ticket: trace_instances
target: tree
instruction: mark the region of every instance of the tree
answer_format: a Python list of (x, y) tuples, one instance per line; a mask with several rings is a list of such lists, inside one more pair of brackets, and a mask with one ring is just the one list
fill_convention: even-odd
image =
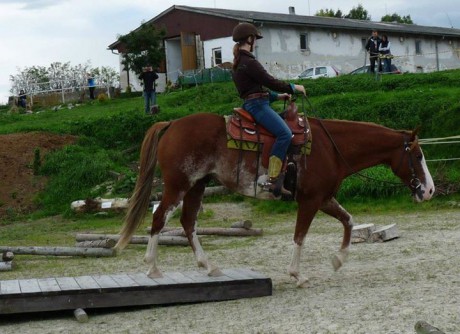
[(397, 13), (393, 13), (392, 15), (387, 14), (381, 18), (381, 22), (394, 22), (408, 24), (413, 24), (413, 22), (410, 16), (411, 15), (404, 16), (402, 17), (398, 14)]
[(368, 11), (364, 9), (362, 5), (360, 4), (359, 3), (358, 7), (353, 7), (348, 14), (344, 17), (350, 19), (363, 20), (371, 20), (371, 18), (368, 14)]
[(139, 28), (125, 35), (119, 36), (118, 40), (122, 45), (124, 52), (122, 52), (122, 62), (125, 71), (132, 70), (137, 74), (142, 73), (142, 68), (149, 64), (155, 67), (159, 66), (165, 55), (163, 44), (163, 39), (166, 34), (165, 30), (157, 30), (154, 25), (147, 23), (142, 23)]
[(119, 87), (119, 75), (115, 69), (108, 67), (92, 68), (89, 60), (84, 64), (80, 64), (76, 66), (72, 66), (70, 62), (64, 63), (57, 62), (53, 63), (48, 67), (38, 66), (26, 67), (24, 70), (18, 69), (19, 73), (15, 75), (10, 75), (11, 87), (10, 92), (15, 95), (23, 88), (27, 94), (36, 94), (53, 91), (68, 90), (77, 90), (87, 86), (87, 73), (91, 72), (95, 78), (97, 85)]
[(329, 17), (342, 18), (343, 18), (343, 15), (341, 10), (339, 8), (335, 13), (333, 9), (321, 9), (317, 12), (316, 12), (315, 16)]

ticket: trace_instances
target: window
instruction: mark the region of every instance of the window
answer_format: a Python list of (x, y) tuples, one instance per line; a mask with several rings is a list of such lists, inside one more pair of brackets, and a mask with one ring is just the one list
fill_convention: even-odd
[(213, 49), (212, 50), (213, 64), (214, 66), (222, 64), (222, 52), (221, 48), (215, 48)]
[(308, 35), (306, 34), (300, 34), (300, 49), (303, 50), (308, 50)]
[(363, 50), (364, 49), (365, 49), (367, 42), (368, 39), (366, 38), (362, 38), (361, 41)]
[(415, 51), (416, 55), (420, 55), (422, 54), (421, 45), (422, 44), (421, 40), (416, 40), (415, 43)]
[(327, 74), (327, 70), (326, 67), (317, 67), (315, 70), (315, 75), (322, 75)]

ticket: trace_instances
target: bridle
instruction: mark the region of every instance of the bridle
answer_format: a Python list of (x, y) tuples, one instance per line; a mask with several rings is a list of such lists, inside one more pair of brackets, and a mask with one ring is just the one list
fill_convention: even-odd
[(423, 193), (421, 188), (422, 184), (420, 180), (417, 176), (415, 170), (414, 163), (414, 159), (412, 150), (418, 142), (417, 136), (412, 142), (407, 139), (407, 135), (404, 135), (404, 148), (398, 167), (394, 171), (395, 175), (399, 170), (403, 162), (405, 154), (409, 154), (409, 167), (411, 174), (411, 179), (409, 183), (409, 187), (411, 188), (413, 194), (418, 196), (421, 198), (423, 197)]

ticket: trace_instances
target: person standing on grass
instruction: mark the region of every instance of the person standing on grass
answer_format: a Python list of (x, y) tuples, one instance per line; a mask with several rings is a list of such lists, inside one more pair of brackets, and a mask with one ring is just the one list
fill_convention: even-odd
[(378, 71), (381, 72), (382, 70), (382, 66), (379, 57), (379, 48), (381, 41), (380, 37), (378, 35), (378, 31), (376, 30), (372, 30), (372, 35), (368, 40), (366, 44), (365, 49), (369, 52), (370, 62), (370, 71), (371, 73), (375, 73), (375, 68), (376, 60), (378, 63)]
[(95, 83), (94, 76), (92, 74), (88, 73), (87, 76), (87, 81), (89, 89), (90, 97), (91, 100), (94, 100), (95, 98), (94, 94), (95, 90)]
[(391, 71), (391, 53), (390, 49), (391, 45), (390, 41), (388, 39), (387, 35), (383, 34), (382, 37), (381, 43), (379, 47), (379, 53), (383, 55), (384, 71), (386, 73), (390, 73)]
[(144, 67), (142, 72), (139, 77), (143, 84), (144, 90), (143, 94), (144, 96), (145, 114), (151, 114), (152, 112), (151, 108), (157, 111), (158, 109), (156, 105), (156, 91), (155, 82), (158, 78), (158, 74), (153, 69), (150, 64)]

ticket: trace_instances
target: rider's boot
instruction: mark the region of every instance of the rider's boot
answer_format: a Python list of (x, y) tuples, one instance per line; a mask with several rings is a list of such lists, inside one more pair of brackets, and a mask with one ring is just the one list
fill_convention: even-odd
[(281, 196), (292, 196), (292, 193), (288, 190), (284, 188), (284, 182), (285, 174), (286, 173), (282, 172), (283, 163), (279, 157), (275, 156), (270, 156), (269, 161), (268, 172), (269, 180), (270, 184), (268, 188), (270, 192), (272, 192), (275, 198), (279, 198)]

